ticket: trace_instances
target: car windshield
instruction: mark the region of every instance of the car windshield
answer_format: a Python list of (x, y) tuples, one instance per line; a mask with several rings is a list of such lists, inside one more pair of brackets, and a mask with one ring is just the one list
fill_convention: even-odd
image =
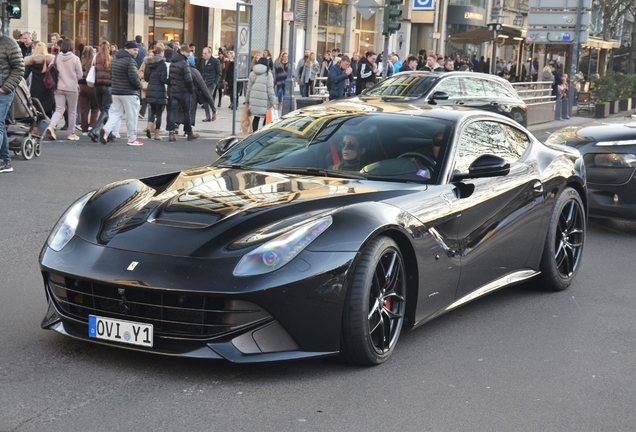
[(439, 76), (428, 76), (417, 74), (410, 74), (398, 74), (383, 80), (375, 86), (364, 93), (363, 96), (397, 96), (405, 98), (420, 98), (429, 90), (434, 82), (439, 79)]
[(260, 130), (239, 143), (217, 160), (215, 166), (249, 169), (256, 169), (278, 172), (388, 181), (396, 181), (426, 183), (436, 183), (450, 134), (451, 124), (445, 120), (395, 113), (354, 113), (339, 111), (312, 111), (283, 119)]

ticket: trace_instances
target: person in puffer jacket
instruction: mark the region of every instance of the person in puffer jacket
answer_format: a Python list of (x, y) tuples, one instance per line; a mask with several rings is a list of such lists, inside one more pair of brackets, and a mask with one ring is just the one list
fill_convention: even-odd
[(18, 86), (25, 72), (24, 60), (20, 49), (16, 41), (5, 35), (0, 31), (0, 172), (12, 172), (13, 170), (10, 157), (8, 137), (6, 132), (5, 121), (13, 100), (15, 88)]
[(153, 51), (155, 56), (149, 56), (144, 59), (145, 66), (144, 79), (148, 84), (146, 92), (146, 98), (147, 102), (150, 106), (150, 115), (148, 119), (147, 136), (149, 139), (154, 132), (154, 140), (161, 140), (160, 132), (162, 115), (167, 103), (167, 95), (166, 86), (169, 82), (167, 74), (168, 71), (165, 58), (163, 57), (164, 49), (162, 45), (156, 45)]
[(274, 88), (274, 79), (268, 67), (268, 63), (267, 58), (261, 58), (254, 67), (250, 75), (246, 95), (247, 104), (251, 115), (254, 116), (252, 127), (253, 132), (257, 131), (259, 122), (261, 117), (265, 119), (269, 107), (277, 109), (277, 99)]
[(138, 53), (138, 44), (134, 41), (128, 41), (124, 44), (124, 48), (117, 51), (112, 60), (110, 72), (112, 84), (111, 88), (112, 98), (112, 114), (109, 118), (100, 135), (100, 140), (104, 145), (107, 141), (110, 133), (125, 114), (127, 120), (126, 124), (127, 132), (128, 145), (133, 146), (140, 146), (144, 144), (138, 140), (136, 135), (138, 118), (140, 106), (139, 92), (142, 87), (142, 83), (138, 75), (137, 65), (135, 58)]
[(196, 139), (200, 136), (192, 132), (192, 124), (190, 110), (192, 96), (194, 92), (194, 87), (191, 69), (187, 61), (187, 55), (189, 58), (190, 49), (187, 45), (183, 45), (173, 55), (169, 71), (169, 87), (168, 89), (170, 106), (168, 115), (167, 130), (169, 134), (169, 141), (176, 141), (175, 132), (175, 128), (176, 118), (180, 107), (183, 111), (184, 117), (184, 128), (188, 142)]

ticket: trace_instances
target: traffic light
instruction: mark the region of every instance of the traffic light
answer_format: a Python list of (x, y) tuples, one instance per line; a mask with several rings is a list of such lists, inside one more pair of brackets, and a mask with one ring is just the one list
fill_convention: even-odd
[(388, 36), (401, 29), (401, 24), (397, 21), (402, 15), (402, 10), (399, 9), (399, 6), (403, 4), (405, 0), (385, 0), (384, 5), (384, 15), (383, 30), (382, 35)]
[(21, 0), (17, 0), (19, 1), (9, 1), (6, 7), (6, 10), (8, 18), (13, 19), (20, 19), (21, 17)]

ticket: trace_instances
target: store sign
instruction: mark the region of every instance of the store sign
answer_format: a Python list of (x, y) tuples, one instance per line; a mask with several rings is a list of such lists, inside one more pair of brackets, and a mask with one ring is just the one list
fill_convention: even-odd
[(413, 10), (433, 10), (435, 7), (434, 0), (414, 0), (413, 5)]
[(486, 9), (469, 6), (459, 6), (449, 5), (448, 10), (447, 23), (450, 24), (469, 25), (482, 27), (486, 25)]
[(237, 7), (238, 0), (190, 0), (191, 5), (201, 6), (211, 8), (223, 9), (228, 10), (236, 10), (236, 5)]

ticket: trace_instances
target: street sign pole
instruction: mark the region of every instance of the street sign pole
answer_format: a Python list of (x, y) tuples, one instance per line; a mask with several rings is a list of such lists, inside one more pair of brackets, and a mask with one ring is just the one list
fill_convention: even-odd
[(387, 35), (384, 38), (383, 58), (382, 56), (383, 63), (383, 67), (382, 76), (383, 79), (387, 77), (388, 76), (389, 62), (388, 58), (389, 50), (389, 37), (391, 37)]
[(577, 73), (579, 57), (580, 53), (581, 45), (581, 25), (583, 12), (582, 1), (578, 3), (576, 29), (575, 34), (575, 38), (574, 54), (572, 60), (571, 73), (569, 79), (570, 82), (568, 94), (569, 100), (568, 115), (574, 105), (575, 90), (574, 85), (574, 79)]
[[(295, 69), (295, 62), (294, 55), (295, 45), (294, 47), (295, 20), (290, 22), (289, 29), (289, 42), (288, 63), (287, 77), (285, 83), (285, 92), (283, 100), (283, 106), (282, 115), (286, 114), (294, 110), (294, 99), (293, 95), (294, 85), (293, 76)], [(291, 10), (295, 12), (296, 8), (296, 0), (291, 0)]]

